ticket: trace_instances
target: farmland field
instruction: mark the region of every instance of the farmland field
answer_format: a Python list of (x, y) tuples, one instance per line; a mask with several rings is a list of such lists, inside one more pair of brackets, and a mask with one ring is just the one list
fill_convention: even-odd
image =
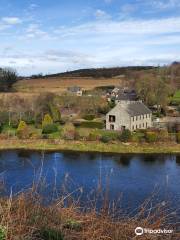
[(73, 77), (69, 78), (61, 77), (55, 77), (51, 78), (33, 79), (24, 80), (21, 80), (16, 83), (14, 87), (18, 92), (31, 93), (52, 92), (56, 93), (60, 93), (65, 92), (68, 87), (73, 86), (79, 86), (83, 88), (83, 90), (91, 90), (96, 87), (114, 85), (120, 85), (122, 80), (119, 78), (106, 78), (108, 79), (100, 78), (98, 79), (87, 77), (82, 78), (78, 77), (79, 78)]

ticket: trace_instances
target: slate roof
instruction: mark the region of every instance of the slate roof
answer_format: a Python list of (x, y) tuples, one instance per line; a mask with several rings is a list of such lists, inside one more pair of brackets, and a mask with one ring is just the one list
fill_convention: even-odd
[(136, 102), (129, 103), (123, 106), (127, 112), (131, 117), (136, 116), (148, 114), (149, 114), (153, 113), (151, 111), (144, 103), (138, 101)]
[(152, 113), (150, 109), (143, 103), (139, 101), (128, 101), (130, 102), (123, 103), (119, 103), (107, 114), (112, 114), (110, 113), (116, 114), (117, 112), (126, 111), (130, 117), (138, 116), (147, 114), (151, 114)]
[(116, 99), (118, 100), (125, 101), (135, 101), (137, 98), (137, 96), (135, 92), (133, 91), (128, 91), (130, 92), (126, 91), (128, 92), (122, 91), (120, 90), (117, 95)]

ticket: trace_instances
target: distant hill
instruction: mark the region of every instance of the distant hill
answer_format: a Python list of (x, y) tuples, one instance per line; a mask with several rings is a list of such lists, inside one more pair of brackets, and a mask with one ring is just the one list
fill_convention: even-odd
[(59, 77), (84, 77), (103, 78), (110, 78), (115, 77), (121, 75), (126, 75), (128, 72), (135, 71), (149, 70), (156, 69), (156, 67), (150, 66), (134, 66), (132, 67), (122, 67), (104, 68), (99, 68), (85, 69), (81, 69), (73, 71), (69, 71), (62, 73), (53, 74), (43, 75), (40, 74), (36, 75), (32, 75), (31, 78), (38, 79), (36, 78), (40, 78)]

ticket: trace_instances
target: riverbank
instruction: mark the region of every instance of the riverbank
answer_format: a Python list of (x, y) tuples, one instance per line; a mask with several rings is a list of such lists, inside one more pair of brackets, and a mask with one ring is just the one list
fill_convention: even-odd
[(88, 152), (111, 153), (165, 153), (167, 154), (180, 153), (180, 144), (172, 143), (157, 143), (151, 144), (145, 143), (139, 144), (141, 143), (121, 143), (117, 142), (109, 143), (105, 143), (89, 141), (76, 141), (54, 140), (24, 140), (11, 139), (7, 140), (0, 140), (0, 150), (34, 150), (43, 151), (41, 150), (48, 151), (71, 151)]

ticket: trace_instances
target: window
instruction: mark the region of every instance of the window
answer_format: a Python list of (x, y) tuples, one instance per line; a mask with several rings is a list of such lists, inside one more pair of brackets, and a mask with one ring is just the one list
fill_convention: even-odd
[(134, 130), (134, 126), (132, 126), (133, 131)]
[(148, 126), (147, 121), (146, 123), (146, 129)]
[(110, 126), (110, 130), (114, 130), (114, 125), (112, 123)]
[(136, 116), (136, 122), (138, 120), (138, 116)]
[(144, 127), (144, 122), (143, 124), (143, 129)]
[(115, 122), (116, 121), (116, 117), (113, 115), (109, 115), (109, 122)]
[(139, 126), (140, 130), (141, 128), (141, 123)]

